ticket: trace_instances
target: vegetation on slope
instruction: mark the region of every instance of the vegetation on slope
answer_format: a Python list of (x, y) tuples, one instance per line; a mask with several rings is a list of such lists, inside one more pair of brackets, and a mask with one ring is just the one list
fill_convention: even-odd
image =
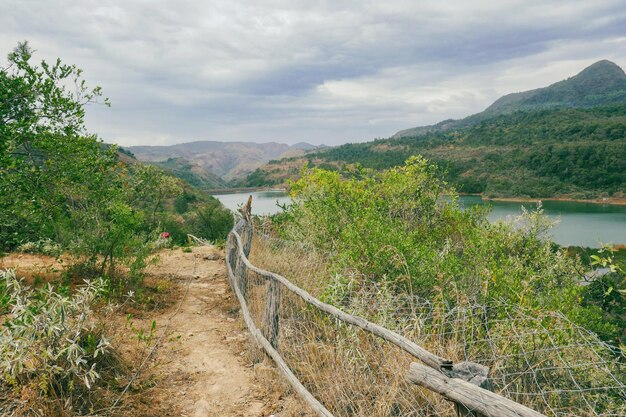
[[(142, 274), (149, 252), (157, 246), (186, 243), (187, 232), (212, 240), (224, 239), (232, 225), (232, 216), (219, 202), (155, 167), (138, 163), (127, 154), (120, 155), (114, 146), (106, 146), (94, 135), (87, 133), (84, 124), (84, 105), (101, 99), (100, 88), (89, 89), (81, 78), (81, 70), (57, 60), (53, 65), (43, 62), (38, 66), (32, 64), (32, 50), (23, 42), (8, 57), (8, 65), (0, 70), (0, 251), (44, 249), (74, 255), (73, 262), (55, 291), (52, 287), (34, 291), (22, 285), (11, 272), (0, 272), (0, 316), (4, 324), (0, 331), (0, 349), (3, 371), (0, 375), (0, 396), (3, 410), (24, 412), (36, 405), (42, 415), (88, 415), (108, 397), (102, 392), (118, 389), (110, 362), (116, 357), (110, 352), (98, 315), (91, 309), (99, 298), (120, 298), (132, 290), (137, 300), (143, 295)], [(159, 236), (162, 232), (170, 232), (169, 240)], [(85, 285), (80, 284), (84, 279), (91, 280)], [(107, 381), (99, 377), (108, 374)]]
[(147, 162), (149, 163), (163, 169), (170, 174), (181, 179), (197, 188), (204, 190), (227, 188), (229, 187), (229, 183), (217, 175), (210, 172), (184, 158), (168, 158), (167, 160), (158, 162)]
[(201, 188), (228, 188), (230, 182), (243, 177), (270, 160), (278, 158), (299, 156), (317, 147), (306, 143), (291, 145), (273, 142), (266, 143), (240, 142), (197, 141), (167, 146), (133, 146), (128, 149), (141, 161), (154, 164), (163, 168), (175, 175)]
[(297, 167), (305, 164), (343, 170), (348, 163), (381, 170), (398, 165), (412, 155), (420, 154), (435, 162), (446, 171), (446, 178), (460, 192), (484, 194), (491, 197), (513, 196), (524, 197), (553, 197), (592, 198), (602, 196), (624, 197), (626, 190), (626, 131), (626, 107), (622, 105), (587, 109), (565, 109), (522, 112), (499, 116), (460, 130), (425, 134), (417, 137), (393, 138), (358, 144), (348, 144), (307, 155), (303, 158), (272, 162), (248, 176), (243, 185), (270, 185), (283, 182), (298, 175)]
[(434, 125), (406, 129), (396, 133), (393, 137), (416, 136), (427, 133), (458, 129), (474, 125), (484, 120), (500, 115), (513, 113), (519, 111), (531, 111), (562, 108), (588, 108), (597, 106), (618, 105), (626, 103), (626, 75), (622, 69), (613, 62), (602, 60), (588, 67), (575, 76), (555, 83), (547, 87), (506, 95), (497, 100), (484, 111), (459, 120), (446, 120)]
[(276, 218), (279, 232), (286, 238), (307, 244), (325, 253), (331, 253), (331, 269), (336, 273), (334, 281), (326, 283), (332, 291), (326, 294), (338, 303), (353, 292), (376, 285), (401, 294), (408, 294), (450, 305), (505, 303), (523, 308), (562, 312), (574, 321), (596, 332), (605, 340), (616, 344), (624, 344), (621, 326), (623, 318), (612, 314), (601, 302), (624, 305), (625, 274), (620, 268), (615, 269), (613, 290), (599, 294), (597, 286), (580, 287), (582, 267), (577, 259), (568, 256), (545, 237), (551, 223), (539, 211), (525, 214), (515, 224), (489, 223), (484, 206), (463, 210), (456, 204), (456, 195), (441, 177), (436, 166), (420, 157), (413, 157), (405, 165), (381, 171), (354, 169), (343, 178), (339, 173), (316, 168), (305, 172), (302, 178), (292, 185), (291, 192), (295, 202), (287, 211)]

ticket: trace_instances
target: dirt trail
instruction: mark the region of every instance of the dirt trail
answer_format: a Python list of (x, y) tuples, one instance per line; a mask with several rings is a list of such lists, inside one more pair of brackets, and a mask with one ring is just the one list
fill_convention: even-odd
[(249, 417), (287, 414), (274, 412), (283, 409), (283, 399), (278, 402), (262, 398), (268, 393), (255, 380), (258, 369), (251, 366), (245, 354), (248, 338), (238, 316), (237, 305), (228, 286), (225, 263), (221, 252), (214, 248), (196, 246), (191, 253), (185, 253), (180, 250), (160, 252), (160, 263), (147, 272), (153, 275), (173, 279), (184, 298), (158, 316), (149, 318), (157, 320), (157, 329), (166, 325), (169, 319), (168, 333), (158, 350), (154, 369), (158, 376), (158, 394), (165, 409), (176, 410), (172, 415), (180, 415), (189, 417), (244, 416)]
[[(223, 251), (213, 247), (193, 247), (191, 252), (184, 252), (180, 249), (161, 251), (158, 255), (159, 262), (147, 268), (148, 279), (169, 283), (170, 287), (166, 292), (168, 307), (151, 312), (135, 310), (134, 323), (148, 330), (152, 321), (156, 321), (155, 339), (151, 343), (158, 341), (157, 347), (139, 378), (142, 389), (132, 389), (132, 396), (140, 402), (141, 406), (134, 400), (129, 403), (131, 415), (152, 416), (217, 417), (289, 417), (310, 416), (301, 402), (287, 388), (272, 363), (267, 359), (252, 365), (249, 336), (239, 315), (239, 306), (229, 287)], [(57, 278), (66, 264), (46, 255), (10, 254), (0, 258), (0, 268), (18, 268), (19, 275), (31, 281), (36, 277), (44, 280)], [(119, 316), (111, 316), (111, 321), (121, 329), (125, 328), (125, 312), (121, 311)], [(118, 346), (123, 350), (133, 351), (133, 344)]]

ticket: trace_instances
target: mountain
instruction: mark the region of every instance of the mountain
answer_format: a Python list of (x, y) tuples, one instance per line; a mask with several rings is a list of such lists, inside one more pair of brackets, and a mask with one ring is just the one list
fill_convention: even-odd
[(626, 74), (619, 66), (609, 60), (602, 60), (591, 65), (575, 76), (553, 84), (547, 87), (506, 95), (500, 98), (482, 112), (459, 120), (447, 120), (434, 125), (411, 128), (397, 132), (392, 137), (398, 137), (417, 136), (433, 132), (458, 129), (473, 125), (489, 118), (504, 114), (509, 114), (519, 111), (529, 111), (545, 109), (570, 108), (588, 108), (601, 105), (621, 104), (626, 102)]
[(303, 164), (344, 172), (346, 165), (358, 164), (366, 168), (383, 169), (403, 164), (410, 156), (420, 154), (434, 162), (444, 171), (446, 177), (460, 192), (477, 193), (492, 197), (530, 197), (534, 198), (565, 197), (584, 199), (603, 197), (626, 198), (626, 75), (618, 66), (608, 61), (600, 61), (572, 77), (544, 88), (503, 96), (483, 112), (461, 120), (445, 120), (435, 125), (416, 128), (400, 132), (390, 138), (311, 151), (302, 156), (273, 161), (257, 169), (239, 183), (243, 186), (255, 186), (283, 184), (289, 179), (297, 178)]
[(198, 141), (167, 146), (133, 146), (125, 148), (134, 154), (139, 161), (154, 163), (165, 168), (170, 168), (175, 174), (194, 178), (207, 186), (214, 182), (213, 188), (221, 188), (235, 179), (243, 177), (268, 161), (286, 156), (299, 156), (308, 151), (316, 149), (316, 147), (307, 143), (300, 143), (291, 146), (286, 144), (273, 142), (265, 143), (241, 142)]
[(202, 190), (229, 188), (229, 184), (223, 179), (217, 175), (212, 173), (201, 167), (201, 166), (181, 157), (176, 157), (174, 158), (169, 158), (165, 161), (153, 162), (145, 162), (150, 164), (155, 165), (161, 168), (172, 175), (182, 179), (194, 186)]

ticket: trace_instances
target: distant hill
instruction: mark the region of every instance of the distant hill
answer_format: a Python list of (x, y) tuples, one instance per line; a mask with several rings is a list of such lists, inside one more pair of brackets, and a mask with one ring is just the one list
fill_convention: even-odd
[(564, 108), (587, 108), (626, 103), (626, 74), (619, 66), (609, 60), (602, 60), (591, 65), (575, 76), (553, 84), (547, 87), (506, 95), (497, 100), (482, 112), (459, 120), (447, 120), (433, 125), (417, 127), (403, 130), (396, 133), (392, 137), (398, 137), (417, 136), (434, 132), (458, 129), (473, 125), (490, 118), (504, 114), (509, 114), (519, 111), (527, 111)]
[(250, 173), (240, 186), (259, 186), (284, 184), (286, 180), (298, 178), (302, 165), (342, 171), (347, 164), (359, 164), (365, 168), (384, 169), (402, 164), (410, 156), (420, 154), (438, 164), (445, 172), (446, 179), (461, 192), (478, 193), (491, 197), (530, 197), (534, 198), (565, 197), (585, 199), (601, 197), (626, 197), (626, 105), (585, 109), (550, 109), (501, 115), (462, 129), (424, 134), (418, 137), (404, 137), (385, 139), (366, 143), (346, 144), (341, 146), (269, 163)]
[(446, 177), (460, 192), (479, 193), (494, 197), (569, 197), (573, 198), (626, 197), (626, 75), (618, 66), (608, 61), (600, 61), (575, 76), (547, 87), (502, 97), (483, 112), (461, 120), (447, 120), (434, 125), (410, 129), (399, 132), (391, 138), (365, 143), (350, 144), (309, 152), (304, 155), (271, 162), (257, 169), (239, 183), (243, 186), (256, 186), (284, 184), (288, 178), (297, 178), (303, 164), (342, 171), (347, 164), (355, 164), (374, 169), (383, 169), (402, 164), (410, 155), (421, 154), (438, 164), (446, 173)]
[(172, 175), (182, 179), (194, 186), (200, 189), (206, 190), (213, 189), (228, 188), (229, 184), (220, 177), (208, 171), (197, 164), (195, 164), (184, 158), (180, 157), (178, 158), (170, 158), (165, 161), (153, 162), (145, 162), (150, 164), (155, 165), (161, 168)]
[(202, 183), (204, 187), (221, 188), (236, 179), (243, 177), (268, 161), (286, 156), (299, 156), (308, 151), (315, 150), (316, 146), (302, 142), (292, 146), (285, 144), (273, 142), (265, 143), (237, 142), (198, 141), (167, 146), (133, 146), (125, 148), (134, 154), (138, 160), (153, 163), (165, 168), (186, 179)]

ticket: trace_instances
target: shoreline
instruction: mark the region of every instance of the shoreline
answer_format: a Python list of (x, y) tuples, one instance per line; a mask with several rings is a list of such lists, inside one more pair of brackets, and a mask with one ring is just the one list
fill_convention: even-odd
[(247, 187), (243, 188), (234, 188), (216, 189), (206, 190), (207, 193), (211, 195), (229, 194), (242, 193), (252, 192), (269, 191), (274, 191), (287, 192), (287, 189), (282, 187)]
[[(566, 197), (524, 198), (526, 197), (488, 197), (481, 194), (465, 193), (459, 193), (458, 196), (472, 196), (479, 197), (485, 201), (515, 202), (524, 203), (536, 203), (539, 201), (552, 201), (567, 202), (584, 203), (600, 205), (609, 205), (622, 206), (626, 205), (626, 198), (607, 198), (585, 199), (578, 199)], [(244, 188), (231, 188), (207, 190), (206, 192), (211, 195), (228, 194), (267, 191), (272, 191), (287, 192), (286, 187), (248, 187)]]
[[(621, 206), (626, 205), (626, 198), (608, 198), (586, 199), (578, 199), (563, 197), (539, 198), (506, 197), (487, 197), (477, 194), (485, 201), (517, 202), (524, 203), (536, 203), (539, 201), (550, 201), (569, 202), (584, 203), (600, 205), (612, 205)], [(475, 194), (466, 194), (470, 196)]]

